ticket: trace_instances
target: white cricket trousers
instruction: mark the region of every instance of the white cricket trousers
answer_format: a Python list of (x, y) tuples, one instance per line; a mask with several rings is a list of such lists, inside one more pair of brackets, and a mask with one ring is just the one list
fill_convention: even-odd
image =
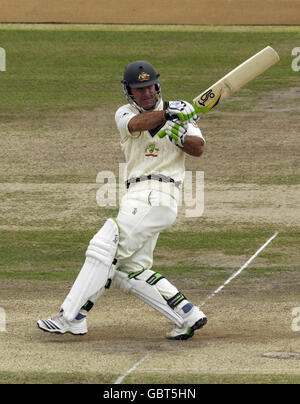
[(173, 224), (177, 216), (177, 201), (171, 196), (157, 190), (142, 190), (140, 191), (132, 191), (125, 194), (121, 201), (119, 212), (117, 219), (120, 231), (120, 237), (119, 244), (116, 255), (118, 262), (117, 267), (128, 272), (135, 272), (144, 269), (151, 269), (153, 262), (153, 254), (157, 241), (160, 232)]

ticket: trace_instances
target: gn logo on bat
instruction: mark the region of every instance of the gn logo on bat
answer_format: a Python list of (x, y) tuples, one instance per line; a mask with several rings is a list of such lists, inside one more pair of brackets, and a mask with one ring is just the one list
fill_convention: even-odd
[(5, 49), (0, 47), (0, 72), (3, 71), (3, 72), (6, 71), (6, 53)]
[(205, 106), (205, 104), (209, 98), (214, 98), (215, 96), (215, 95), (212, 90), (211, 88), (210, 90), (209, 90), (201, 96), (201, 100), (202, 102), (198, 104), (202, 104), (200, 105)]

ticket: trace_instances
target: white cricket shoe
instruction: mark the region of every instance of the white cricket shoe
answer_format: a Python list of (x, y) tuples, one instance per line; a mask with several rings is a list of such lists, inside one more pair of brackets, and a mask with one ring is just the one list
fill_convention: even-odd
[(194, 331), (203, 327), (207, 323), (207, 319), (204, 313), (197, 307), (189, 303), (190, 307), (189, 311), (183, 316), (184, 322), (182, 327), (177, 326), (166, 334), (167, 339), (174, 340), (185, 340), (190, 338), (194, 335)]
[(69, 333), (75, 335), (83, 335), (88, 332), (87, 327), (87, 321), (85, 316), (79, 313), (73, 321), (67, 321), (63, 316), (63, 312), (62, 310), (57, 314), (50, 318), (42, 320), (37, 320), (37, 327), (46, 332), (57, 334), (62, 334)]

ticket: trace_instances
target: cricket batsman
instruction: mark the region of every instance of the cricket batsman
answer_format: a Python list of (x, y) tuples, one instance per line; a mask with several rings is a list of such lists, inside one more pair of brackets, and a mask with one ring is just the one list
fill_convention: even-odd
[[(38, 327), (44, 331), (57, 334), (71, 333), (75, 335), (87, 334), (87, 314), (104, 291), (112, 284), (124, 292), (133, 294), (161, 313), (174, 324), (174, 328), (165, 334), (167, 338), (173, 340), (184, 340), (194, 336), (194, 331), (204, 326), (207, 321), (206, 315), (170, 282), (153, 268), (153, 254), (160, 232), (172, 225), (176, 219), (180, 188), (184, 179), (186, 154), (199, 157), (203, 154), (205, 140), (196, 124), (198, 117), (193, 106), (185, 101), (179, 100), (166, 102), (162, 98), (159, 77), (152, 65), (145, 61), (134, 61), (125, 68), (122, 84), (125, 96), (128, 102), (116, 111), (115, 120), (121, 139), (121, 147), (126, 159), (127, 169), (126, 193), (121, 201), (117, 218), (108, 218), (102, 227), (89, 242), (84, 263), (72, 287), (55, 316), (37, 322)], [(156, 135), (164, 128), (166, 135), (162, 138)]]

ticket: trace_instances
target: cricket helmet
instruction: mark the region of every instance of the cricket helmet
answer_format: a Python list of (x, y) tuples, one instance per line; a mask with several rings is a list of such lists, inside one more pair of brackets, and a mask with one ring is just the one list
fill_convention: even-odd
[(157, 96), (157, 105), (161, 98), (161, 90), (159, 80), (159, 76), (156, 72), (152, 65), (146, 61), (141, 60), (135, 61), (127, 65), (124, 71), (123, 80), (120, 82), (123, 84), (123, 88), (125, 96), (131, 104), (132, 102), (140, 111), (142, 108), (135, 101), (131, 93), (131, 88), (140, 88), (148, 86), (155, 85), (156, 92)]

